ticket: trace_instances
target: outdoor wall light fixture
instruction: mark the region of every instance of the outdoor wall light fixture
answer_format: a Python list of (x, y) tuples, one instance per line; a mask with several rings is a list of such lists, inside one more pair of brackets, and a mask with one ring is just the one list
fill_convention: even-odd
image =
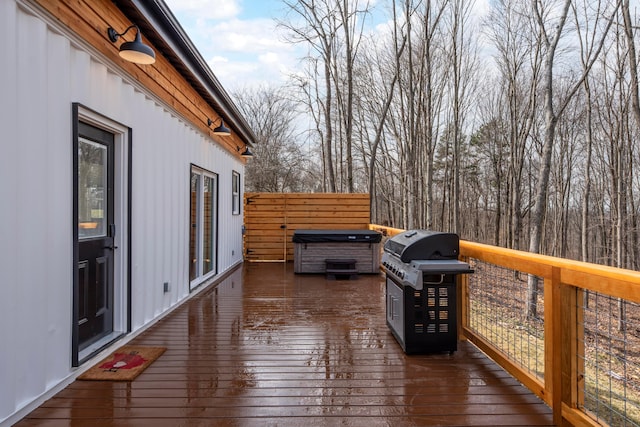
[[(220, 125), (213, 129), (213, 132), (215, 135), (228, 136), (232, 133), (230, 131), (224, 124), (224, 122), (222, 118), (220, 118)], [(215, 122), (208, 118), (207, 120), (207, 124), (210, 128)]]
[[(245, 146), (245, 149), (241, 152), (241, 156), (246, 157), (252, 157), (254, 156), (252, 152), (251, 153), (248, 146)], [(237, 146), (237, 151), (240, 152), (241, 148)]]
[(136, 29), (136, 35), (134, 41), (130, 42), (125, 42), (120, 45), (119, 54), (123, 59), (134, 63), (147, 65), (155, 63), (155, 53), (152, 48), (142, 42), (140, 31), (136, 25), (132, 25), (126, 29), (123, 33), (118, 33), (110, 26), (107, 31), (108, 35), (111, 42), (115, 43), (120, 37), (125, 35), (130, 30), (134, 28)]

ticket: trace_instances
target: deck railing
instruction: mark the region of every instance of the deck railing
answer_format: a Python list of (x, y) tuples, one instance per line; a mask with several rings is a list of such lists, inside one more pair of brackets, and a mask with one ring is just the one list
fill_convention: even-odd
[[(475, 274), (461, 276), (459, 329), (462, 338), (471, 341), (553, 408), (555, 425), (582, 425), (640, 426), (640, 272), (597, 265), (518, 251), (465, 241), (460, 242), (461, 257), (474, 266)], [(391, 236), (404, 231), (372, 224), (370, 228)]]

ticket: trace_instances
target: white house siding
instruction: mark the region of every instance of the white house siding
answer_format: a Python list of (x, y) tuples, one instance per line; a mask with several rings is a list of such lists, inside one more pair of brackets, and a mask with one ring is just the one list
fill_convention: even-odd
[[(30, 6), (9, 0), (0, 2), (0, 57), (4, 58), (0, 71), (0, 123), (2, 152), (0, 156), (0, 341), (0, 421), (10, 422), (20, 411), (75, 375), (71, 363), (72, 283), (73, 279), (72, 103), (77, 102), (112, 120), (132, 129), (132, 222), (131, 253), (132, 327), (135, 331), (157, 318), (189, 295), (188, 264), (189, 236), (189, 181), (191, 163), (218, 175), (218, 272), (225, 272), (242, 260), (242, 215), (231, 215), (231, 178), (233, 169), (245, 175), (242, 163), (194, 128), (116, 69), (117, 65), (107, 63)], [(170, 292), (163, 293), (163, 282), (170, 282)]]

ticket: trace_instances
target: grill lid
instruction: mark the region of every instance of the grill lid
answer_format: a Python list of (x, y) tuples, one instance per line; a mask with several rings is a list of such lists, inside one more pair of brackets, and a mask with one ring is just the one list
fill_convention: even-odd
[(385, 251), (394, 255), (406, 263), (417, 260), (457, 259), (459, 252), (459, 235), (452, 233), (448, 233), (417, 229), (403, 232), (387, 240), (384, 246)]

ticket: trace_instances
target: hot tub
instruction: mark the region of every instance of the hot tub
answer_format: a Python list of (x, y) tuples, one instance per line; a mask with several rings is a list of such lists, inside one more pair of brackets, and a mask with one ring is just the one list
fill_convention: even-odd
[(358, 273), (379, 273), (381, 250), (380, 244), (382, 236), (378, 231), (360, 229), (358, 230), (296, 230), (293, 235), (294, 249), (294, 273), (325, 273), (326, 266), (325, 259), (356, 259), (355, 267)]

